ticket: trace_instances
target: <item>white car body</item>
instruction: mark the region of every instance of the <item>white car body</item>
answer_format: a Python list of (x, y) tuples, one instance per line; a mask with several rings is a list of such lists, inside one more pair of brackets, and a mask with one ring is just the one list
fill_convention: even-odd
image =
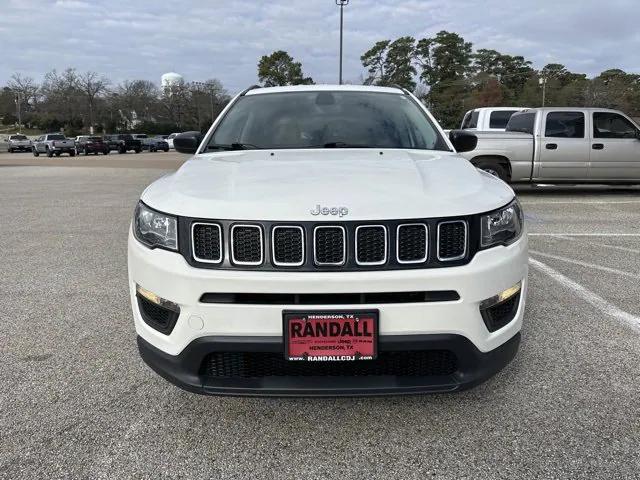
[[(140, 352), (149, 365), (172, 382), (193, 392), (219, 394), (320, 395), (406, 393), (422, 391), (448, 391), (472, 386), (498, 370), (515, 355), (524, 313), (528, 266), (527, 237), (525, 231), (511, 244), (474, 251), (473, 258), (461, 265), (437, 268), (370, 267), (359, 271), (308, 271), (273, 267), (264, 251), (266, 269), (194, 268), (181, 253), (144, 246), (131, 230), (128, 244), (129, 286)], [(391, 236), (399, 223), (408, 224), (417, 219), (465, 219), (474, 224), (472, 216), (500, 209), (514, 200), (514, 192), (502, 181), (476, 169), (457, 153), (422, 103), (420, 107), (443, 136), (451, 151), (388, 149), (335, 149), (247, 150), (197, 153), (176, 172), (163, 177), (144, 190), (140, 201), (154, 210), (189, 219), (230, 219), (241, 224), (268, 222), (290, 225), (368, 225), (384, 224), (390, 257), (395, 255)], [(321, 378), (289, 388), (270, 377), (245, 384), (209, 385), (195, 374), (182, 371), (178, 365), (200, 342), (212, 338), (216, 347), (226, 351), (225, 342), (257, 341), (249, 348), (261, 350), (264, 341), (272, 349), (283, 342), (283, 310), (315, 311), (378, 310), (380, 345), (391, 345), (394, 341), (429, 340), (442, 336), (468, 343), (478, 358), (501, 358), (494, 366), (492, 361), (468, 378), (462, 373), (432, 384), (394, 383), (392, 387), (376, 380), (351, 379), (339, 388)], [(331, 300), (316, 304), (266, 304), (202, 303), (205, 292), (256, 294), (319, 294), (399, 292), (454, 291), (459, 294), (458, 300), (423, 302), (331, 304)], [(138, 303), (139, 287), (180, 306), (179, 318), (169, 335), (162, 333), (143, 320)], [(482, 302), (516, 285), (521, 288), (513, 316), (504, 327), (489, 332), (478, 309)], [(244, 93), (248, 95), (298, 91), (368, 91), (410, 95), (400, 89), (356, 86), (306, 86), (257, 89)], [(467, 224), (465, 253), (472, 249), (472, 227)], [(213, 125), (198, 151), (204, 150), (205, 143), (237, 96)], [(273, 233), (266, 225), (262, 230), (265, 244)], [(224, 238), (224, 261), (229, 262), (230, 248)], [(433, 243), (440, 230), (429, 227), (429, 237)], [(437, 251), (428, 251), (427, 255), (434, 262)]]
[(179, 133), (171, 133), (167, 138), (166, 140), (168, 144), (170, 149), (174, 149), (173, 140)]
[(467, 111), (462, 120), (460, 128), (472, 131), (504, 131), (509, 118), (513, 113), (525, 110), (528, 107), (482, 107)]

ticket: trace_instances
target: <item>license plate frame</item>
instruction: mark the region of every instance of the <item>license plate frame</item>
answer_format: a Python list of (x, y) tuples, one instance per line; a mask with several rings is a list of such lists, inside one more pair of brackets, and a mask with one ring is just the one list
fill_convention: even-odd
[[(289, 361), (336, 361), (340, 362), (357, 361), (368, 361), (376, 359), (378, 354), (379, 332), (379, 310), (375, 309), (365, 310), (286, 310), (282, 311), (284, 353), (285, 359)], [(293, 331), (290, 327), (293, 321), (305, 325), (310, 322), (313, 334), (318, 333), (318, 329), (313, 325), (324, 322), (336, 323), (340, 325), (340, 335), (329, 335), (331, 328), (335, 333), (335, 327), (326, 326), (327, 335), (321, 336), (311, 336), (305, 343), (304, 338), (298, 337), (293, 346), (291, 343)], [(315, 349), (319, 355), (300, 355), (300, 349), (306, 346)], [(352, 335), (343, 335), (345, 323), (349, 323)], [(357, 331), (361, 335), (355, 335)], [(296, 333), (301, 333), (300, 329)]]

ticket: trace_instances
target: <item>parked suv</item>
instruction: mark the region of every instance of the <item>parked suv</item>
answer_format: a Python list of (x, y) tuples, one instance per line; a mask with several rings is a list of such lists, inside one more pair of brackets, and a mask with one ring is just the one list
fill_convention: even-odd
[(178, 386), (197, 393), (243, 395), (350, 395), (454, 391), (476, 385), (504, 367), (517, 354), (527, 289), (528, 253), (522, 212), (511, 188), (498, 178), (477, 169), (455, 152), (473, 148), (477, 138), (470, 132), (454, 132), (449, 140), (424, 106), (409, 92), (395, 88), (352, 86), (299, 86), (251, 89), (233, 98), (206, 135), (188, 131), (173, 139), (178, 152), (195, 154), (177, 172), (163, 177), (146, 188), (136, 208), (128, 241), (129, 287), (140, 355), (151, 368)]
[(108, 146), (110, 151), (114, 150), (121, 154), (123, 154), (129, 151), (133, 151), (136, 153), (140, 153), (142, 150), (142, 144), (140, 140), (135, 140), (131, 134), (112, 134), (104, 136), (104, 141)]
[(132, 134), (133, 138), (140, 141), (142, 146), (142, 149), (151, 152), (156, 152), (160, 150), (167, 152), (169, 151), (169, 144), (164, 138), (160, 137), (150, 137), (146, 134)]

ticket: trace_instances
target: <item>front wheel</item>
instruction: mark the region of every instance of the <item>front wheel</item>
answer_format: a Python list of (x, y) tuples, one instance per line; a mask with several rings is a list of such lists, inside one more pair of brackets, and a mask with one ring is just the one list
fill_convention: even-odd
[(107, 155), (111, 152), (108, 150), (109, 149), (103, 151), (104, 156), (105, 155)]
[(48, 148), (50, 147), (47, 147), (46, 152), (47, 157), (52, 158), (53, 156), (53, 152)]
[(118, 153), (121, 154), (126, 154), (126, 149), (125, 147), (121, 147), (118, 149)]
[(8, 153), (13, 153), (13, 149), (9, 148), (8, 151)]
[(84, 156), (88, 156), (88, 152), (89, 153), (87, 149), (85, 148), (84, 147), (83, 152)]
[(167, 147), (162, 150), (165, 152), (165, 153), (169, 151), (169, 148)]
[(33, 151), (33, 155), (34, 157), (38, 157), (39, 155), (39, 153), (35, 147), (34, 147), (32, 151)]
[(74, 157), (76, 154), (75, 150), (71, 150), (69, 153), (70, 158), (71, 157)]
[(61, 153), (62, 152), (55, 152), (56, 157), (60, 157)]
[(506, 168), (502, 164), (495, 160), (484, 160), (479, 162), (475, 167), (503, 180), (504, 182), (509, 183), (510, 179), (509, 174)]
[(142, 151), (141, 150), (140, 148), (136, 148), (135, 151), (136, 154), (138, 154)]

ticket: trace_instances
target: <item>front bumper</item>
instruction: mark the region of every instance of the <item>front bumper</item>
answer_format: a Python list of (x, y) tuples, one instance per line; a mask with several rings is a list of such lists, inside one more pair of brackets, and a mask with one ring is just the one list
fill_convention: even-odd
[[(128, 251), (130, 292), (141, 355), (152, 368), (175, 384), (200, 393), (248, 395), (334, 395), (408, 393), (457, 390), (475, 385), (502, 368), (514, 356), (518, 346), (526, 298), (528, 264), (526, 232), (516, 243), (481, 251), (466, 265), (447, 268), (354, 272), (239, 271), (192, 268), (180, 254), (159, 249), (149, 250), (130, 235)], [(379, 309), (380, 351), (425, 350), (444, 348), (457, 354), (458, 364), (454, 373), (436, 377), (308, 377), (212, 379), (202, 375), (202, 361), (207, 354), (217, 351), (254, 352), (283, 352), (283, 310), (360, 310)], [(199, 302), (204, 293), (320, 293), (436, 291), (453, 290), (459, 294), (460, 300), (412, 303), (292, 305), (214, 304)], [(151, 327), (142, 319), (136, 298), (136, 284), (180, 306), (180, 314), (171, 333), (167, 336)], [(479, 309), (481, 302), (514, 285), (522, 281), (522, 291), (515, 315), (509, 323), (492, 333), (487, 329)]]
[(457, 369), (448, 375), (420, 376), (287, 376), (273, 375), (256, 378), (218, 377), (204, 375), (202, 369), (203, 361), (210, 352), (271, 352), (277, 355), (283, 355), (282, 339), (271, 337), (204, 337), (194, 340), (177, 356), (166, 354), (138, 336), (138, 346), (141, 357), (157, 373), (175, 385), (188, 391), (201, 394), (243, 396), (332, 396), (377, 395), (453, 392), (470, 388), (484, 381), (499, 371), (514, 358), (520, 342), (520, 334), (518, 333), (504, 344), (487, 353), (480, 352), (466, 337), (451, 334), (394, 336), (381, 337), (379, 345), (381, 355), (386, 352), (427, 351), (452, 351), (457, 359)]

